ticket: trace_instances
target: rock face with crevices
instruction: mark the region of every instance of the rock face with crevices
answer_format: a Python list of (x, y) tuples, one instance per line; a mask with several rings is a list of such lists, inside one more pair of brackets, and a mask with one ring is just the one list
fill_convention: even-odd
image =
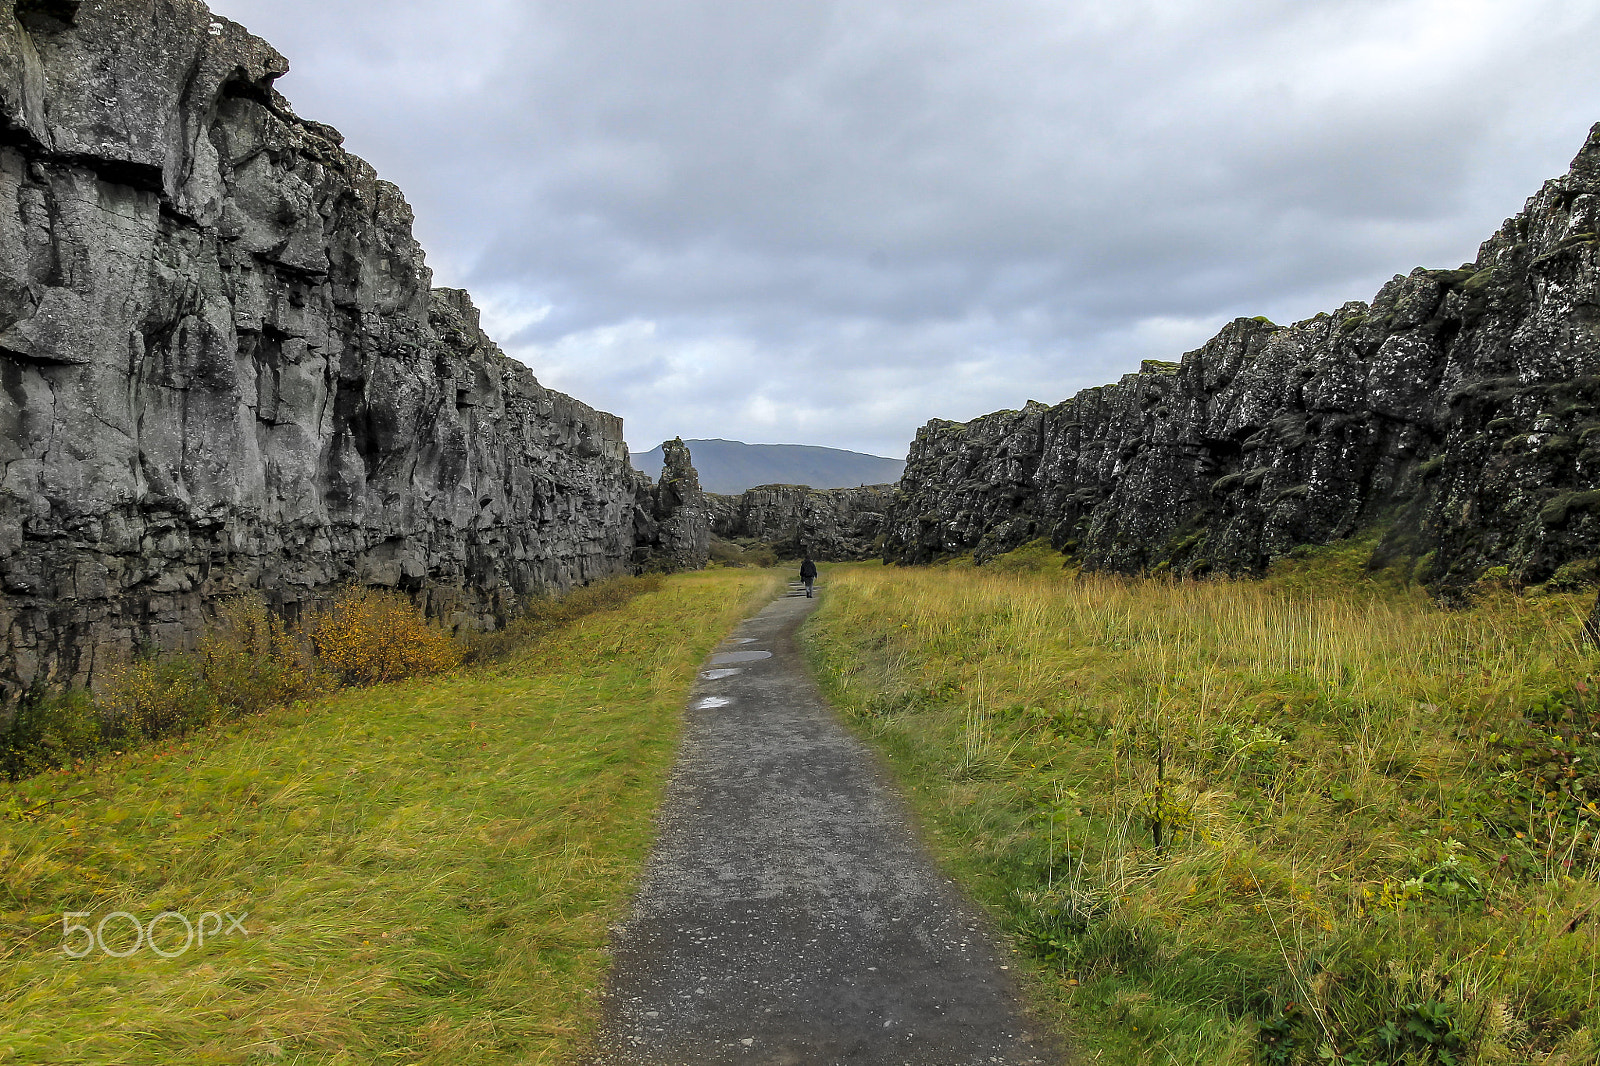
[(663, 465), (659, 480), (652, 486), (646, 478), (635, 511), (635, 564), (642, 569), (667, 572), (702, 568), (707, 563), (710, 541), (710, 506), (706, 495), (701, 489), (690, 451), (680, 437), (662, 443)]
[(434, 614), (464, 625), (494, 625), (523, 593), (569, 586), (629, 569), (635, 546), (635, 501), (653, 488), (630, 468), (620, 420), (545, 387), (486, 338), (465, 292), (433, 288), (403, 195), (343, 147), (337, 130), (297, 117), (272, 84), (288, 64), (272, 47), (193, 0), (27, 0), (0, 4), (0, 638), (0, 688), (11, 691), (35, 681), (88, 683), (138, 641), (173, 648), (191, 642), (218, 596), (259, 589), (288, 613), (346, 581), (408, 590)]
[(1145, 362), (1140, 372), (1050, 406), (1038, 403), (960, 423), (932, 421), (919, 431), (893, 500), (884, 557), (906, 564), (971, 550), (981, 559), (1041, 536), (1078, 555), (1088, 566), (1123, 571), (1254, 572), (1298, 545), (1327, 543), (1379, 523), (1389, 530), (1373, 562), (1407, 561), (1419, 578), (1448, 594), (1499, 565), (1521, 583), (1542, 582), (1564, 570), (1589, 570), (1600, 551), (1600, 126), (1594, 128), (1567, 175), (1550, 181), (1459, 270), (1417, 269), (1386, 284), (1370, 304), (1356, 302), (1289, 327), (1241, 318), (1177, 363)]
[(890, 485), (879, 485), (817, 490), (804, 485), (766, 485), (753, 487), (738, 495), (709, 495), (712, 533), (727, 539), (748, 538), (770, 545), (786, 556), (810, 552), (815, 559), (838, 561), (867, 559), (877, 556), (882, 550), (882, 536), (890, 499)]

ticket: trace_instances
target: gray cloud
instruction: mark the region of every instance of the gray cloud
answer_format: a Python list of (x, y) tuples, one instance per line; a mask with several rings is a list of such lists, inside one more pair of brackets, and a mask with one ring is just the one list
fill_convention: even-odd
[(1175, 357), (1239, 313), (1291, 320), (1371, 294), (1395, 271), (1460, 262), (1546, 178), (1560, 172), (1600, 113), (1600, 82), (1586, 44), (1600, 38), (1600, 12), (1583, 0), (1335, 0), (1103, 0), (763, 0), (457, 0), (217, 0), (212, 6), (275, 43), (295, 67), (280, 85), (301, 113), (340, 125), (354, 149), (407, 192), (440, 281), (472, 288), (497, 339), (550, 384), (624, 416), (636, 448), (675, 434), (834, 445), (896, 455), (928, 417), (962, 418), (1112, 380), (1149, 356)]

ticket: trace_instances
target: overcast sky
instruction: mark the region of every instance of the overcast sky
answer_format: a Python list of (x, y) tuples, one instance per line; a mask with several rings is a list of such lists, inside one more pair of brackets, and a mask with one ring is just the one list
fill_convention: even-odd
[(1454, 267), (1574, 155), (1600, 112), (1600, 5), (1588, 0), (365, 0), (213, 0), (210, 6), (272, 42), (293, 64), (279, 85), (301, 115), (330, 123), (410, 199), (437, 283), (470, 289), (494, 338), (549, 385), (623, 417), (635, 451), (674, 435), (836, 446), (902, 458), (919, 424), (1063, 397), (1199, 345), (1233, 316), (1263, 314), (1285, 323), (1373, 294), (1386, 278), (1417, 265)]

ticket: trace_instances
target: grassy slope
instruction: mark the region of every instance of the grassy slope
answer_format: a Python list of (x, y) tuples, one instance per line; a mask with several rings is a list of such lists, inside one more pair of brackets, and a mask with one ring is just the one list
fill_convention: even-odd
[[(688, 685), (707, 650), (779, 580), (770, 574), (726, 570), (678, 577), (620, 609), (593, 614), (551, 635), (509, 664), (436, 680), (362, 690), (117, 758), (81, 776), (51, 774), (14, 786), (0, 801), (0, 1062), (554, 1062), (570, 1051), (595, 1018), (608, 932), (641, 869)], [(247, 913), (247, 935), (218, 936), (170, 961), (143, 950), (128, 958), (62, 956), (62, 913), (89, 910), (91, 923), (118, 909), (147, 920), (162, 911)], [(170, 952), (184, 940), (181, 926), (169, 920), (159, 939)]]
[[(889, 756), (926, 822), (935, 851), (1035, 958), (1035, 991), (1092, 1056), (1107, 1063), (1390, 1062), (1577, 1063), (1596, 1050), (1596, 852), (1592, 837), (1513, 833), (1495, 738), (1534, 700), (1595, 670), (1594, 655), (1572, 642), (1583, 597), (1495, 598), (1474, 612), (1441, 612), (1416, 595), (1360, 583), (1348, 557), (1327, 552), (1264, 583), (1169, 584), (1074, 576), (1030, 550), (983, 569), (832, 568), (827, 596), (805, 637), (825, 686)], [(1166, 851), (1154, 849), (1154, 821), (1162, 821)]]

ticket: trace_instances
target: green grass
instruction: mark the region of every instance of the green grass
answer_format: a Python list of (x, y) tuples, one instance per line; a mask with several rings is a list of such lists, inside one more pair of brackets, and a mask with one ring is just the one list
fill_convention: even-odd
[[(53, 772), (6, 787), (0, 811), (0, 1062), (233, 1063), (565, 1062), (593, 1026), (607, 957), (605, 944), (642, 867), (688, 687), (709, 648), (781, 580), (771, 573), (725, 570), (677, 577), (621, 606), (531, 628), (538, 641), (497, 663), (434, 680), (347, 691), (324, 701), (270, 712), (112, 758), (87, 769)], [(245, 914), (246, 934), (219, 935), (168, 960), (144, 948), (127, 958), (63, 955), (63, 914), (88, 911), (90, 924), (117, 910), (147, 921), (160, 912)], [(105, 928), (113, 951), (131, 946), (131, 928), (120, 918)], [(159, 939), (168, 952), (183, 944), (182, 926), (169, 918)]]
[(1391, 573), (1369, 581), (1358, 563), (1371, 549), (1348, 545), (1282, 565), (1264, 582), (1138, 580), (1078, 574), (1035, 544), (986, 567), (837, 567), (804, 639), (824, 686), (892, 762), (940, 857), (1032, 959), (1031, 985), (1044, 1011), (1074, 1035), (1086, 1060), (1110, 1063), (1589, 1063), (1600, 1050), (1599, 926), (1600, 702), (1591, 679), (1600, 661), (1576, 640), (1588, 593), (1518, 595), (1487, 585), (1473, 610), (1441, 611)]

